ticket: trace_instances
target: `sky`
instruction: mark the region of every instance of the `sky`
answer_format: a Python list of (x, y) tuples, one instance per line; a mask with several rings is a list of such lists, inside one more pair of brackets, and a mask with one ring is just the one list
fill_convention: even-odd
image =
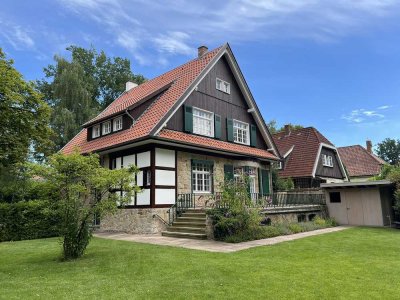
[(104, 50), (108, 56), (118, 56), (130, 58), (133, 73), (139, 73), (150, 79), (197, 56), (197, 46), (205, 45), (212, 49), (228, 42), (232, 49), (263, 116), (266, 121), (275, 120), (279, 126), (289, 123), (315, 127), (337, 146), (360, 144), (364, 146), (367, 138), (375, 145), (386, 137), (400, 139), (400, 9), (400, 0), (323, 0), (266, 0), (198, 1), (178, 0), (174, 1), (140, 0), (40, 0), (25, 1), (2, 0), (0, 14), (0, 46), (27, 80), (40, 79), (44, 77), (42, 68), (54, 62), (54, 54), (68, 57), (67, 46), (75, 45), (87, 48), (92, 45), (98, 50)]

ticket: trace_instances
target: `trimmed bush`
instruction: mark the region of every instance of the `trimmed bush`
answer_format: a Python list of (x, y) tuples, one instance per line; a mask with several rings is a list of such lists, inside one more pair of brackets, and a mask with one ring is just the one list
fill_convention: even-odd
[(12, 203), (0, 203), (0, 241), (13, 241), (52, 237), (57, 236), (58, 234), (57, 227), (60, 219), (56, 211), (53, 209), (48, 201), (40, 200), (32, 200), (32, 201)]

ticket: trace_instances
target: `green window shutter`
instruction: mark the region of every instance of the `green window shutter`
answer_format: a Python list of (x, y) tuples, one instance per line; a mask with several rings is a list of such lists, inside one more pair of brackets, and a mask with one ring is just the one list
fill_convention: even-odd
[(224, 178), (226, 181), (229, 180), (233, 180), (234, 178), (234, 169), (233, 165), (224, 165)]
[(233, 120), (228, 118), (227, 119), (227, 141), (232, 142), (234, 141), (233, 124)]
[(250, 126), (250, 146), (252, 147), (256, 147), (257, 128), (256, 125), (252, 124)]
[(261, 171), (262, 193), (262, 194), (267, 195), (271, 194), (270, 193), (270, 180), (269, 171), (267, 170), (262, 169)]
[(192, 106), (184, 105), (184, 131), (187, 132), (192, 133), (193, 131), (193, 110)]
[(221, 116), (216, 114), (214, 116), (214, 135), (216, 139), (221, 139)]

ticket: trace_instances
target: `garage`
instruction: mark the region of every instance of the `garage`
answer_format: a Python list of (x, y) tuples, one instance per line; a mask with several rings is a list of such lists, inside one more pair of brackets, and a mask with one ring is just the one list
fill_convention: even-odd
[(392, 207), (394, 199), (393, 198), (394, 186), (390, 181), (380, 180), (381, 181), (357, 182), (349, 182), (337, 183), (321, 184), (321, 188), (325, 191), (326, 199), (329, 215), (337, 221), (341, 225), (374, 226), (391, 226), (394, 216)]

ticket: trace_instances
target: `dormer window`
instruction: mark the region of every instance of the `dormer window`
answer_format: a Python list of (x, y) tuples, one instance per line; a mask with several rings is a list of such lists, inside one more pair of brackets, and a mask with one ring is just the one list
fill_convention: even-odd
[(100, 136), (100, 125), (95, 125), (94, 127), (93, 125), (92, 132), (92, 138), (96, 138)]
[(123, 125), (123, 121), (122, 116), (115, 118), (113, 124), (114, 124), (113, 128), (114, 126), (113, 130), (116, 131), (122, 130)]
[(102, 124), (103, 125), (102, 128), (103, 128), (102, 133), (103, 135), (107, 135), (107, 134), (111, 133), (111, 121), (107, 121)]
[(323, 166), (332, 167), (333, 167), (333, 160), (332, 156), (323, 154), (322, 157)]
[(216, 80), (216, 89), (228, 94), (230, 94), (230, 83), (229, 83), (218, 78)]

